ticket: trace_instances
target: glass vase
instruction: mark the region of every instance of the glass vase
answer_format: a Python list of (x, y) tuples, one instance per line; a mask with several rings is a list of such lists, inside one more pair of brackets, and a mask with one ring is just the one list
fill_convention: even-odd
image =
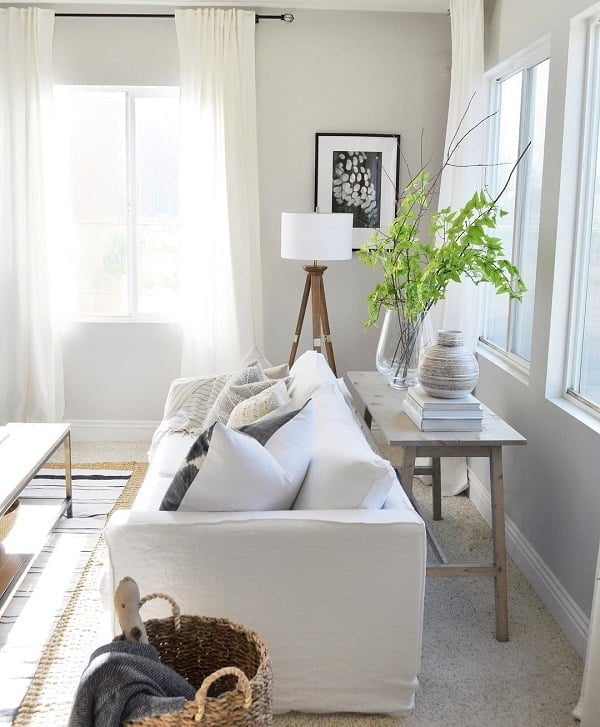
[(392, 387), (399, 389), (406, 389), (418, 383), (417, 368), (420, 356), (424, 349), (432, 343), (433, 337), (431, 325), (429, 317), (425, 315), (420, 317), (415, 321), (411, 321), (404, 316), (402, 309), (386, 309), (376, 354), (376, 369), (385, 376)]

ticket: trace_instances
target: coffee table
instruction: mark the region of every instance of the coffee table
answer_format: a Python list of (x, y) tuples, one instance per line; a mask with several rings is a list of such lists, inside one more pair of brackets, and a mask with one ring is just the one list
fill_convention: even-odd
[[(14, 529), (19, 528), (21, 537), (11, 531), (5, 543), (0, 544), (0, 614), (26, 573), (29, 566), (41, 548), (54, 524), (64, 514), (72, 518), (72, 491), (70, 425), (65, 423), (38, 424), (11, 423), (7, 425), (8, 436), (0, 442), (0, 515), (7, 511), (36, 474), (60, 446), (64, 446), (65, 472), (65, 498), (44, 502), (48, 507), (27, 507), (35, 500), (21, 499), (18, 519)], [(36, 514), (28, 523), (27, 517)]]
[[(433, 519), (441, 519), (441, 494), (440, 457), (483, 457), (489, 459), (492, 526), (493, 561), (488, 563), (449, 563), (440, 544), (428, 526), (427, 531), (430, 544), (440, 563), (427, 566), (427, 576), (490, 576), (494, 578), (495, 588), (496, 635), (498, 641), (508, 641), (508, 620), (502, 447), (509, 445), (526, 445), (525, 438), (488, 408), (484, 406), (483, 430), (479, 432), (422, 432), (403, 411), (403, 401), (407, 392), (393, 389), (382, 375), (375, 371), (347, 372), (348, 384), (359, 412), (363, 414), (367, 426), (376, 423), (389, 445), (403, 447), (403, 463), (399, 470), (400, 481), (419, 514), (423, 515), (412, 493), (412, 482), (415, 474), (432, 474)], [(432, 467), (415, 467), (416, 457), (432, 457)]]

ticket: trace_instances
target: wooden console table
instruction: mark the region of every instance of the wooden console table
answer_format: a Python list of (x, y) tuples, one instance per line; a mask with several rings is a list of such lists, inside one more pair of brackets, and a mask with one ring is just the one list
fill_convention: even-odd
[[(65, 476), (65, 497), (61, 500), (42, 501), (43, 507), (34, 507), (35, 500), (22, 499), (17, 522), (4, 543), (0, 543), (0, 614), (26, 573), (29, 566), (41, 548), (54, 524), (64, 514), (72, 518), (72, 493), (70, 424), (11, 423), (6, 425), (9, 433), (7, 438), (0, 441), (0, 515), (6, 512), (37, 473), (59, 447), (64, 446)], [(28, 515), (33, 516), (35, 510), (35, 519), (29, 519)]]
[[(489, 459), (492, 521), (493, 563), (449, 563), (439, 543), (428, 527), (428, 538), (439, 563), (427, 567), (427, 576), (494, 576), (495, 588), (496, 635), (498, 641), (508, 641), (508, 621), (502, 447), (508, 445), (525, 445), (526, 439), (489, 409), (484, 406), (483, 430), (479, 432), (422, 432), (403, 411), (403, 401), (407, 392), (393, 389), (378, 371), (348, 372), (347, 377), (358, 411), (362, 413), (368, 427), (375, 421), (389, 445), (402, 447), (404, 451), (403, 463), (399, 473), (400, 481), (416, 509), (423, 516), (413, 495), (412, 486), (414, 474), (431, 474), (433, 478), (432, 494), (434, 519), (441, 519), (441, 494), (440, 457), (484, 457)], [(416, 457), (432, 457), (432, 468), (415, 468)]]

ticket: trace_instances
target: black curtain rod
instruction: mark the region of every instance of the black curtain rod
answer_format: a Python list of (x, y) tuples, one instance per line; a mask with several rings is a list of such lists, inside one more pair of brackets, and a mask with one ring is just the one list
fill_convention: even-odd
[[(103, 18), (175, 18), (174, 14), (157, 14), (135, 13), (55, 13), (55, 17), (80, 17)], [(261, 20), (279, 20), (287, 23), (291, 23), (295, 20), (293, 14), (290, 13), (277, 15), (255, 15), (256, 24)]]

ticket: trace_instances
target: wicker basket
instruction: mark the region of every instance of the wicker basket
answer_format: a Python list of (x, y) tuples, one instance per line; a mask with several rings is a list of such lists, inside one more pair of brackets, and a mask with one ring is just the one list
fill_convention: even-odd
[(145, 621), (149, 641), (158, 651), (162, 662), (171, 667), (198, 689), (195, 701), (186, 702), (183, 711), (127, 722), (128, 727), (171, 727), (195, 724), (199, 727), (244, 727), (272, 725), (272, 669), (267, 649), (256, 633), (225, 619), (183, 615), (175, 601), (166, 595), (156, 593), (141, 599), (141, 605), (154, 598), (166, 599), (172, 605), (172, 617)]
[(19, 500), (15, 500), (6, 512), (0, 516), (0, 541), (3, 541), (7, 536), (13, 527), (18, 515), (19, 507)]

